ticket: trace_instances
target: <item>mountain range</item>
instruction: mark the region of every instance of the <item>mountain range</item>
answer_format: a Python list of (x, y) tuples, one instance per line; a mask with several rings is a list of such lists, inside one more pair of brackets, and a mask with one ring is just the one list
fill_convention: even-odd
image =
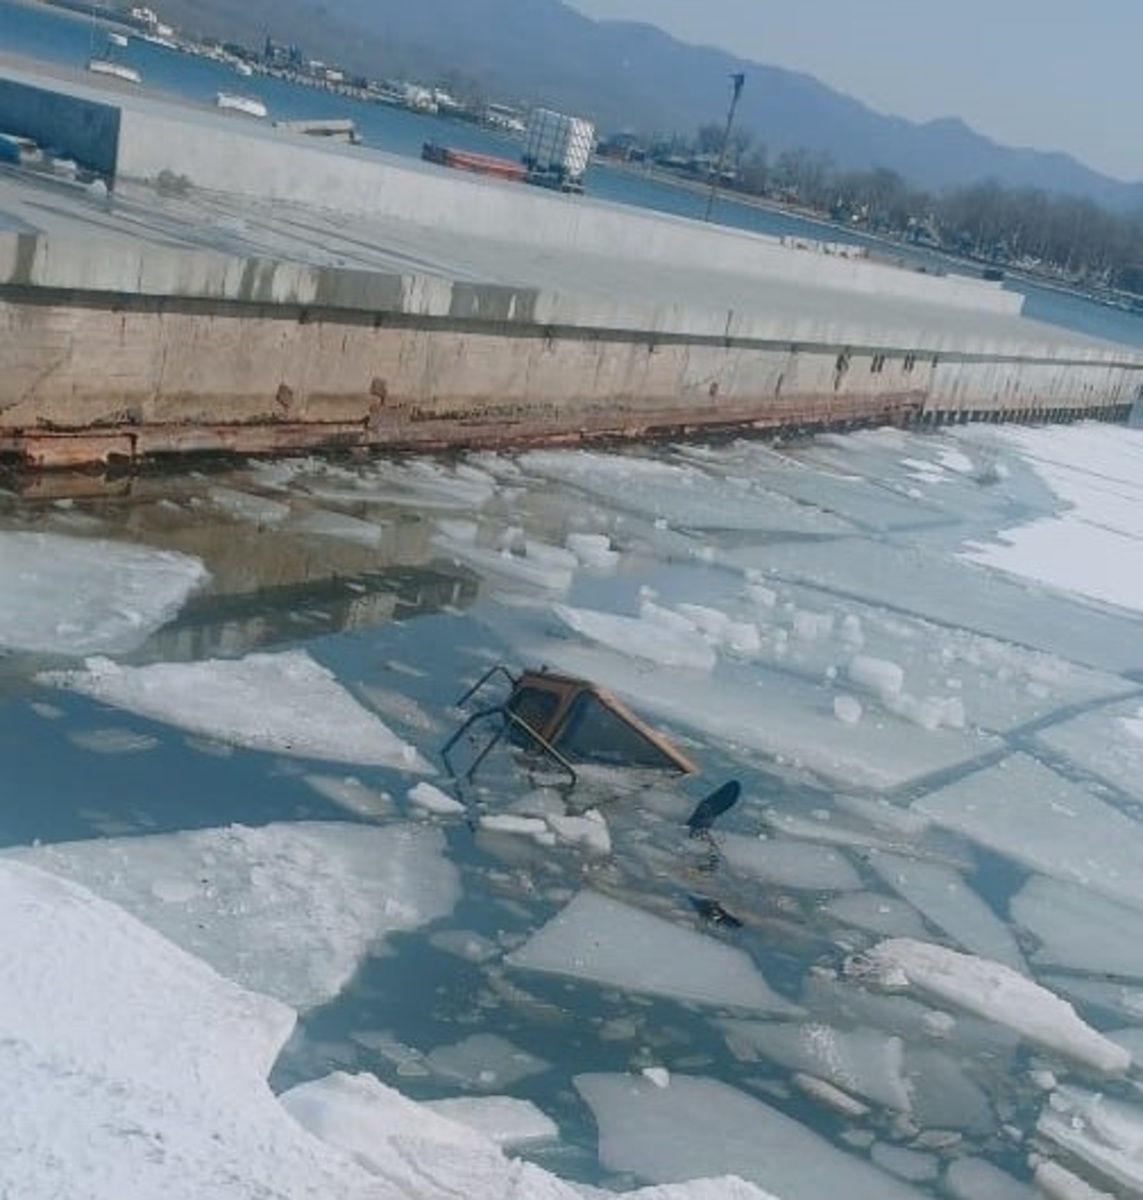
[(1143, 183), (1124, 183), (1101, 174), (1068, 155), (998, 145), (953, 116), (920, 124), (881, 113), (805, 74), (742, 59), (718, 49), (685, 44), (651, 25), (591, 19), (558, 0), (279, 0), (164, 0), (162, 14), (187, 31), (257, 46), (266, 38), (299, 45), (305, 54), (371, 77), (393, 76), (468, 84), (491, 99), (541, 104), (592, 117), (601, 131), (692, 135), (700, 125), (723, 122), (730, 94), (729, 75), (740, 71), (747, 76), (735, 125), (765, 147), (771, 159), (782, 151), (801, 148), (827, 155), (841, 169), (891, 168), (914, 186), (946, 191), (991, 178), (1006, 188), (1030, 188), (1088, 198), (1119, 213), (1143, 208)]

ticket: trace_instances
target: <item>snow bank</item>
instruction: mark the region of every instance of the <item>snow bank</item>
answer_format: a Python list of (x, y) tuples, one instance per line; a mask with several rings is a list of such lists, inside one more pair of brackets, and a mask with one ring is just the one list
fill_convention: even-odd
[(1131, 1063), (1130, 1053), (1083, 1022), (1069, 1003), (1006, 966), (914, 939), (892, 939), (876, 946), (865, 954), (860, 970), (890, 988), (913, 988), (923, 994), (1014, 1029), (1031, 1042), (1104, 1073), (1124, 1072)]
[(0, 960), (9, 965), (4, 977), (0, 1071), (13, 1099), (0, 1126), (0, 1191), (23, 1200), (55, 1200), (62, 1196), (102, 1200), (189, 1200), (242, 1195), (380, 1197), (365, 1174), (347, 1158), (309, 1137), (280, 1107), (265, 1079), (293, 1024), (294, 1014), (278, 1002), (241, 990), (122, 911), (77, 886), (17, 862), (0, 863)]
[(337, 996), (365, 957), (388, 933), (415, 928), (451, 912), (460, 892), (456, 868), (443, 857), (443, 836), (432, 828), (379, 828), (337, 823), (297, 823), (253, 829), (240, 826), (146, 837), (101, 839), (4, 851), (2, 859), (33, 864), (85, 885), (210, 964), (225, 977), (303, 1009)]
[(121, 666), (105, 658), (89, 658), (84, 670), (43, 672), (38, 677), (40, 682), (85, 694), (103, 702), (199, 735), (246, 747), (301, 757), (426, 772), (432, 770), (414, 747), (398, 738), (381, 720), (357, 703), (328, 670), (314, 661), (306, 652), (298, 650), (275, 654), (256, 653), (237, 660), (210, 660), (188, 663), (160, 663), (137, 667)]
[(514, 967), (569, 976), (635, 992), (662, 995), (680, 1000), (789, 1014), (798, 1010), (772, 990), (742, 951), (601, 894), (587, 890), (578, 894), (560, 913), (505, 960)]
[(140, 647), (151, 634), (179, 611), (189, 595), (210, 577), (200, 560), (180, 553), (110, 541), (53, 534), (0, 531), (0, 646), (16, 650), (70, 655), (123, 654)]

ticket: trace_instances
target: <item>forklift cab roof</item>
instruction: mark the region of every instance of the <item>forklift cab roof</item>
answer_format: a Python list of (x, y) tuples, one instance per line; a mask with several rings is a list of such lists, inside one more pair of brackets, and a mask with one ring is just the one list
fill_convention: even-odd
[(697, 768), (693, 762), (610, 693), (587, 680), (545, 671), (525, 671), (516, 677), (500, 665), (487, 672), (459, 702), (462, 706), (488, 685), (497, 674), (504, 676), (511, 688), (503, 703), (474, 712), (444, 747), (443, 756), (450, 768), (449, 753), (463, 735), (481, 722), (499, 720), (489, 743), (480, 751), (464, 776), (471, 778), (488, 752), (505, 734), (513, 745), (553, 758), (574, 780), (576, 764), (643, 768), (691, 775)]

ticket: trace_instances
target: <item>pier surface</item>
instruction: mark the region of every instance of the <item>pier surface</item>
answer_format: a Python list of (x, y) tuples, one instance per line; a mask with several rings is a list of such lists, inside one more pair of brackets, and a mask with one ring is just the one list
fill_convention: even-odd
[(801, 429), (886, 420), (1027, 419), (1084, 415), (1123, 419), (1143, 388), (1143, 357), (1129, 349), (1023, 319), (1019, 294), (970, 276), (937, 276), (872, 261), (850, 247), (794, 242), (484, 179), (191, 106), (0, 62), (0, 131), (33, 138), (101, 177), (88, 185), (13, 166), (0, 171), (0, 450), (39, 467), (190, 451), (339, 447), (431, 448), (670, 434), (704, 428)]

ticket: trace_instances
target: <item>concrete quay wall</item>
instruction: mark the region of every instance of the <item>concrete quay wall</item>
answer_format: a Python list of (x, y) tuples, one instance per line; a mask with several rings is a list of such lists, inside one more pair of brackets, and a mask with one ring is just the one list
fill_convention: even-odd
[(0, 126), (16, 133), (11, 120), (50, 120), (60, 136), (39, 138), (114, 157), (115, 191), (103, 201), (84, 191), (45, 193), (35, 182), (0, 177), (0, 216), (7, 205), (12, 232), (0, 232), (0, 452), (47, 467), (183, 451), (266, 451), (321, 447), (434, 448), (676, 434), (702, 429), (805, 430), (858, 423), (1097, 416), (1121, 420), (1143, 393), (1143, 355), (1019, 318), (1020, 296), (979, 280), (929, 276), (854, 258), (790, 248), (774, 238), (463, 176), (395, 158), (305, 142), (284, 132), (154, 100), (61, 85), (42, 116), (29, 101), (43, 88), (0, 72)]
[(76, 286), (78, 256), (47, 240), (24, 235), (0, 240), (0, 450), (42, 467), (178, 452), (225, 450), (256, 452), (315, 447), (442, 448), (677, 434), (702, 429), (808, 429), (871, 423), (1089, 415), (1121, 420), (1143, 388), (1143, 361), (1098, 345), (931, 349), (908, 343), (800, 341), (769, 336), (764, 320), (675, 310), (635, 314), (623, 328), (613, 307), (603, 305), (594, 324), (581, 297), (566, 300), (577, 322), (557, 322), (562, 297), (533, 290), (478, 286), (415, 276), (325, 276), (321, 271), (165, 250), (156, 261), (88, 250), (87, 267), (99, 264), (114, 279), (130, 267), (134, 286), (100, 289)]

